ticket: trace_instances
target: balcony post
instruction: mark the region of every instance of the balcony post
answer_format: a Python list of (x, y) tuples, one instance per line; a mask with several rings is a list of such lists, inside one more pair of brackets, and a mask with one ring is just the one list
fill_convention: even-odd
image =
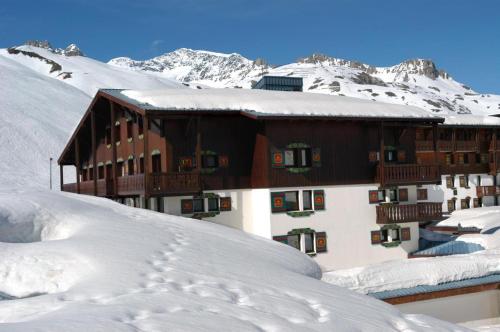
[(380, 144), (379, 173), (380, 171), (379, 178), (381, 187), (384, 187), (385, 181), (385, 152), (384, 131), (384, 123), (382, 120), (380, 123), (379, 132)]
[(116, 161), (117, 157), (116, 136), (116, 125), (115, 127), (116, 118), (115, 120), (116, 114), (114, 106), (115, 106), (113, 102), (109, 100), (110, 108), (111, 135), (112, 155), (112, 180), (113, 196), (117, 196), (117, 172)]
[(75, 137), (74, 145), (75, 143), (75, 157), (76, 177), (76, 181), (77, 193), (80, 194), (80, 168), (81, 170), (80, 163), (80, 158), (79, 143), (79, 139), (77, 134)]
[(438, 128), (436, 123), (433, 123), (433, 142), (434, 160), (435, 164), (438, 165), (438, 153), (437, 142)]
[(91, 136), (92, 148), (93, 170), (93, 175), (94, 189), (93, 187), (94, 196), (97, 196), (97, 173), (98, 175), (97, 168), (97, 159), (96, 146), (97, 142), (96, 131), (96, 125), (95, 112), (92, 108), (91, 113)]
[(476, 128), (475, 135), (476, 152), (476, 153), (480, 153), (480, 129), (478, 128)]
[(59, 164), (60, 172), (60, 191), (63, 191), (64, 179), (63, 164)]
[(145, 209), (149, 209), (149, 182), (149, 160), (150, 156), (149, 151), (149, 144), (148, 140), (149, 136), (149, 117), (144, 113), (143, 122), (143, 132), (144, 138), (143, 136), (144, 146), (144, 192), (145, 202)]

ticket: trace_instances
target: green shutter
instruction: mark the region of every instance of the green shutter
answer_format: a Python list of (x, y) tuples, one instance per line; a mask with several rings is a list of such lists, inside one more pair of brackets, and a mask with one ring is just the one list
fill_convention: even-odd
[(410, 241), (411, 239), (411, 228), (407, 227), (405, 228), (401, 228), (401, 240), (404, 241)]
[(271, 153), (271, 157), (272, 167), (275, 168), (284, 168), (284, 155), (283, 151), (277, 150), (273, 150)]
[(314, 209), (317, 210), (325, 210), (325, 197), (324, 190), (314, 190)]
[(271, 195), (271, 209), (273, 213), (284, 212), (286, 212), (285, 192), (272, 192)]
[(326, 232), (316, 232), (316, 251), (317, 253), (326, 252), (327, 250), (327, 239)]

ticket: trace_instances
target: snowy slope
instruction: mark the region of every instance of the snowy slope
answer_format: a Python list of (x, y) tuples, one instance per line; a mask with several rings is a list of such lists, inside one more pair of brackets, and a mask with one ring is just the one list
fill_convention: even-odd
[(270, 66), (261, 60), (252, 61), (238, 54), (226, 54), (193, 50), (184, 48), (144, 61), (138, 61), (123, 57), (109, 60), (112, 65), (137, 71), (160, 73), (167, 77), (195, 85), (200, 84), (215, 87), (248, 88), (263, 75), (274, 75), (304, 77), (304, 91), (347, 96), (399, 104), (417, 106), (438, 114), (455, 113), (493, 114), (500, 113), (500, 96), (479, 93), (456, 81), (445, 72), (437, 69), (432, 61), (419, 59), (408, 60), (391, 67), (376, 67), (358, 62), (340, 59), (322, 55), (313, 55), (300, 59), (296, 62), (280, 66)]
[(460, 223), (463, 227), (473, 227), (484, 228), (484, 232), (480, 234), (469, 234), (456, 237), (454, 241), (462, 241), (480, 244), (487, 249), (470, 254), (394, 261), (357, 268), (328, 272), (324, 274), (323, 280), (330, 283), (348, 288), (363, 293), (367, 293), (413, 287), (423, 285), (436, 285), (441, 283), (485, 276), (494, 273), (500, 273), (500, 207), (485, 207), (480, 208), (454, 212), (450, 218), (440, 223), (439, 226), (456, 226)]
[(17, 62), (43, 75), (57, 79), (82, 91), (89, 96), (93, 97), (99, 88), (140, 88), (144, 89), (165, 88), (186, 88), (182, 84), (154, 74), (148, 73), (139, 73), (109, 65), (85, 56), (67, 56), (63, 54), (56, 53), (52, 50), (33, 46), (24, 45), (18, 47), (6, 49), (0, 49), (0, 55)]
[(312, 259), (285, 245), (255, 237), (223, 226), (129, 207), (100, 198), (45, 191), (25, 192), (11, 190), (0, 192), (0, 291), (6, 297), (27, 297), (19, 299), (0, 301), (0, 331), (213, 331), (456, 331), (464, 329), (424, 316), (403, 314), (387, 304), (320, 281), (320, 269)]

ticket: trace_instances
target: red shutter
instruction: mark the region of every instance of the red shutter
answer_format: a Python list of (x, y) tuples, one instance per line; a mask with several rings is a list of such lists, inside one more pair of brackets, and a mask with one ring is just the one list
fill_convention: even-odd
[(428, 198), (428, 196), (427, 189), (423, 188), (425, 189), (417, 189), (417, 199), (420, 200), (427, 200)]
[(411, 239), (411, 229), (408, 227), (404, 228), (401, 228), (401, 240), (404, 241), (410, 241)]
[(399, 201), (404, 202), (408, 201), (408, 189), (406, 188), (401, 188), (403, 189), (399, 189)]
[(218, 165), (219, 167), (223, 167), (225, 168), (229, 166), (229, 160), (227, 155), (219, 155), (218, 160)]
[(321, 152), (320, 148), (315, 148), (313, 149), (312, 150), (312, 166), (315, 167), (321, 167)]
[(272, 163), (272, 167), (275, 168), (283, 168), (284, 166), (284, 155), (283, 151), (275, 150), (273, 150), (271, 154)]
[(371, 231), (371, 241), (372, 245), (379, 244), (380, 244), (382, 240), (381, 237), (381, 232), (379, 231)]
[(184, 214), (188, 214), (193, 213), (193, 200), (191, 199), (182, 199), (181, 202), (181, 213)]
[(374, 151), (370, 151), (372, 152), (369, 152), (369, 162), (376, 162), (378, 159), (378, 152)]
[(400, 161), (406, 161), (406, 151), (402, 150), (399, 150), (397, 153), (397, 160)]
[(221, 197), (220, 200), (220, 211), (231, 211), (231, 197)]
[(271, 209), (273, 213), (282, 212), (286, 212), (285, 197), (285, 193), (283, 192), (272, 192), (271, 195)]
[(325, 210), (325, 197), (324, 190), (314, 190), (314, 209), (317, 210)]
[(327, 239), (326, 232), (316, 232), (316, 251), (317, 253), (326, 252), (327, 250)]
[(273, 236), (273, 240), (279, 242), (286, 244), (288, 244), (287, 239), (288, 241), (288, 236), (286, 235), (276, 235), (278, 236)]
[(369, 193), (369, 202), (370, 204), (374, 204), (379, 202), (378, 194), (378, 190), (370, 190)]

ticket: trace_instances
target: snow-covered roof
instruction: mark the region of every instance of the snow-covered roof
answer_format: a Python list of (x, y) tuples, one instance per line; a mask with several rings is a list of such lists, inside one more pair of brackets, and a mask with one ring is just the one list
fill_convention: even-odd
[(427, 120), (439, 122), (441, 118), (417, 107), (377, 102), (355, 98), (298, 92), (290, 92), (259, 90), (227, 89), (163, 89), (159, 90), (102, 90), (128, 102), (132, 102), (143, 109), (186, 111), (208, 110), (213, 111), (234, 111), (252, 113), (258, 116), (283, 116), (288, 117), (299, 116), (357, 118), (382, 118)]
[(500, 126), (500, 118), (491, 116), (487, 116), (467, 114), (460, 114), (456, 115), (447, 115), (443, 116), (445, 120), (444, 125), (455, 126), (484, 126), (489, 127), (496, 126)]

